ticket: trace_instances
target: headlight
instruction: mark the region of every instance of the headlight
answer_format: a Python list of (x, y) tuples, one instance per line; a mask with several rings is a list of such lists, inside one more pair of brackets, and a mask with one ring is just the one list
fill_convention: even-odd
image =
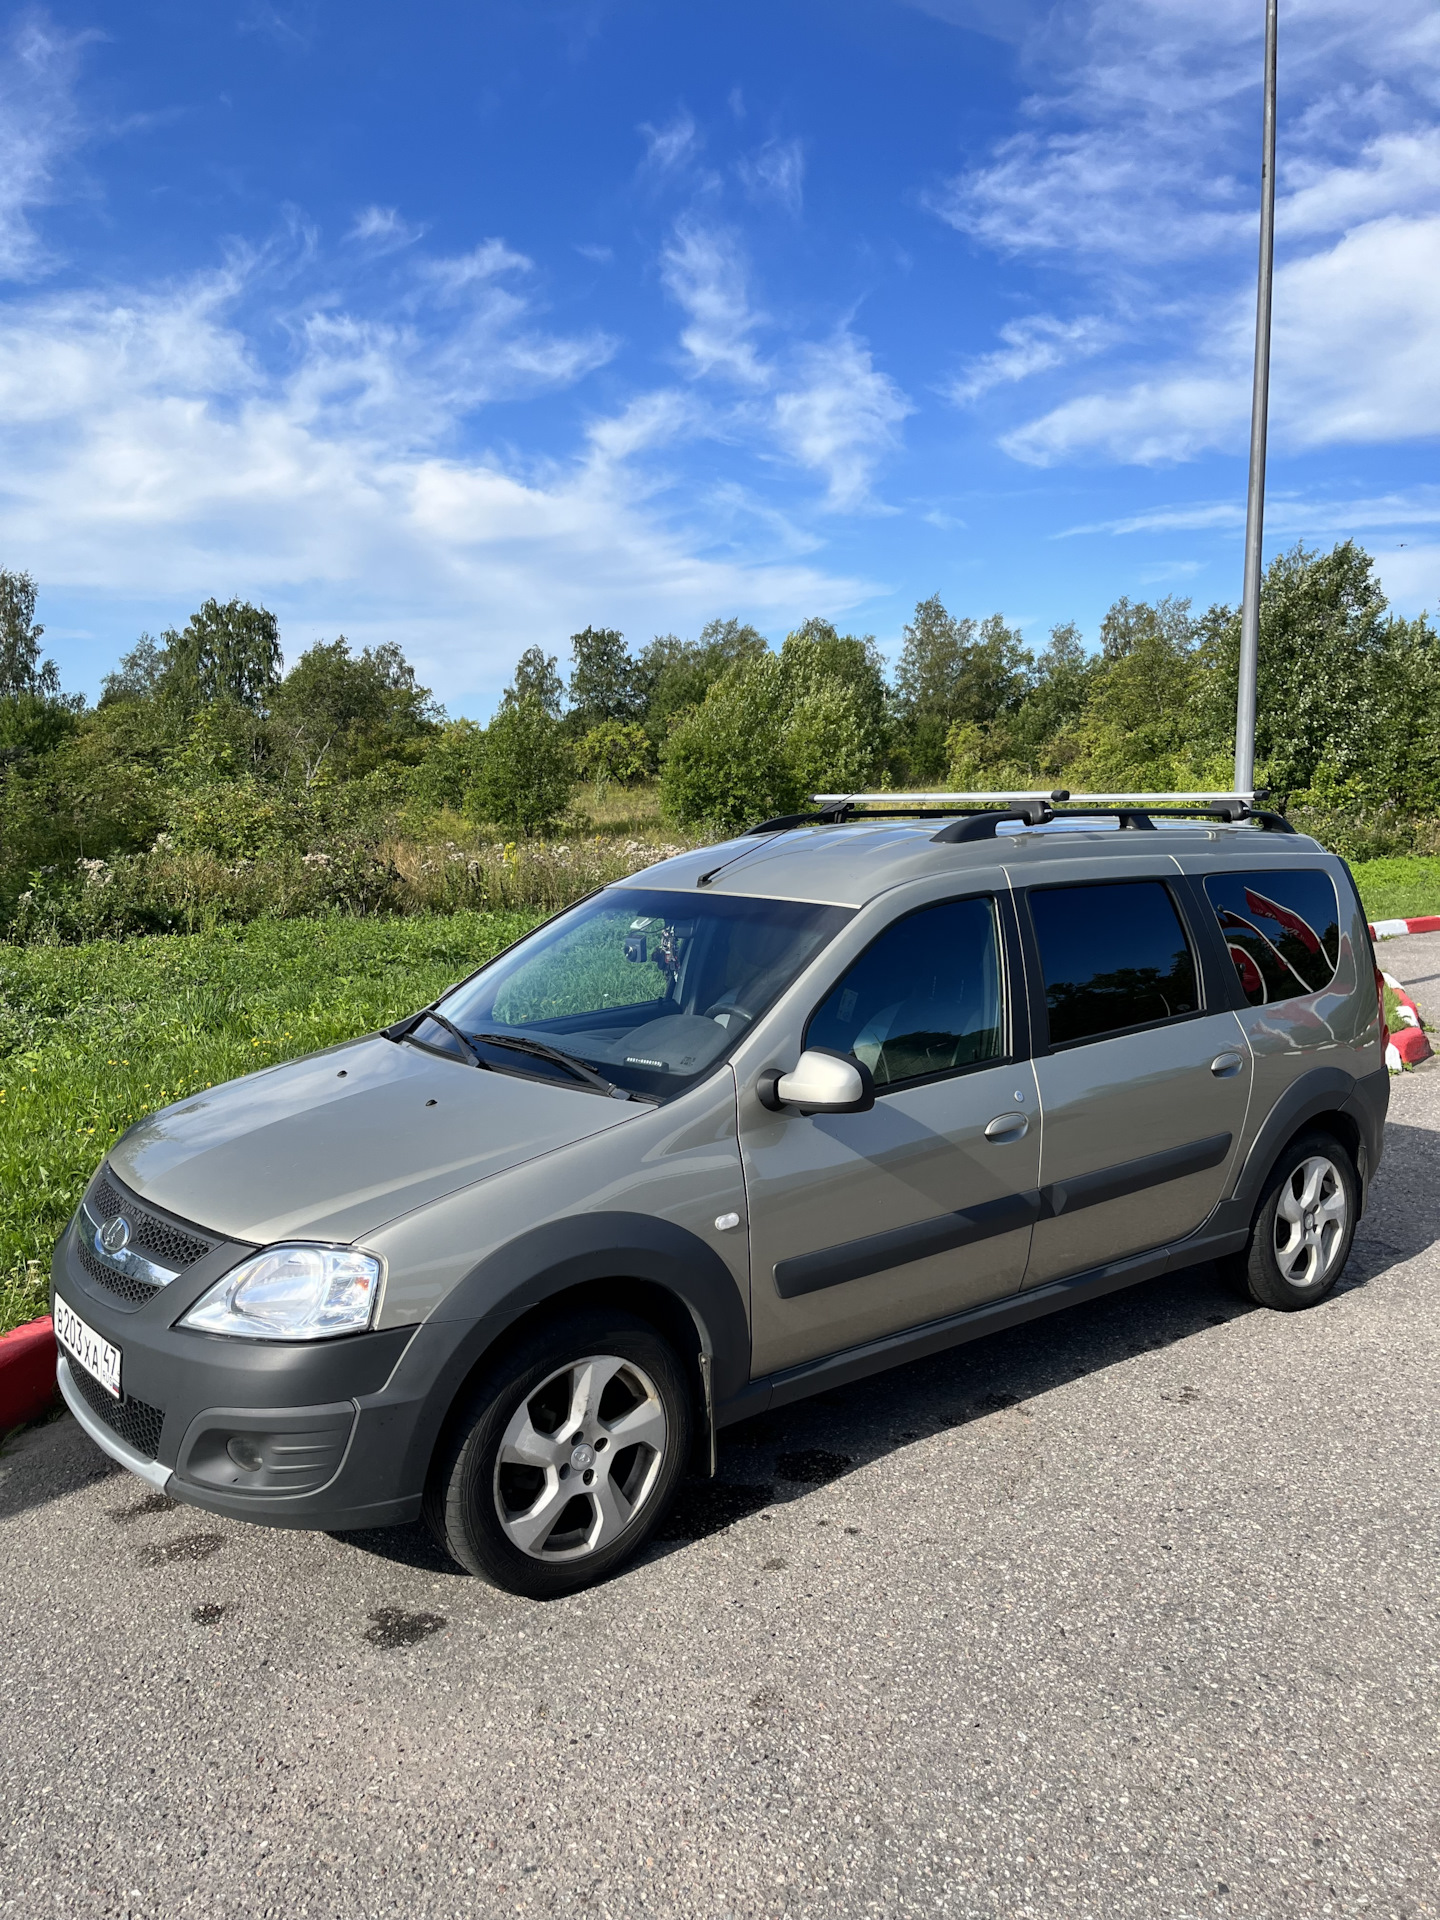
[(378, 1258), (344, 1249), (309, 1246), (279, 1246), (252, 1256), (218, 1280), (180, 1322), (185, 1327), (252, 1339), (311, 1340), (358, 1331), (369, 1326), (383, 1271)]

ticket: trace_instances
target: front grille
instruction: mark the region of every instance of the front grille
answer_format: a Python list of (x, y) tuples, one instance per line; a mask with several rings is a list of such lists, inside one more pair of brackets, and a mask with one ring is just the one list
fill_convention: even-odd
[(153, 1298), (159, 1287), (137, 1276), (123, 1272), (100, 1259), (85, 1242), (83, 1228), (76, 1241), (79, 1261), (90, 1278), (132, 1309), (140, 1307)]
[(77, 1224), (76, 1244), (79, 1260), (89, 1278), (133, 1311), (152, 1299), (160, 1287), (108, 1260), (92, 1245), (83, 1214), (104, 1225), (123, 1212), (131, 1227), (131, 1245), (136, 1252), (179, 1274), (221, 1245), (220, 1239), (174, 1224), (137, 1202), (103, 1171), (86, 1194), (83, 1212)]
[(131, 1225), (132, 1244), (165, 1266), (182, 1271), (202, 1258), (220, 1244), (218, 1240), (190, 1230), (181, 1229), (120, 1192), (108, 1177), (102, 1174), (89, 1191), (86, 1203), (92, 1213), (103, 1223), (124, 1212)]
[(70, 1380), (92, 1412), (128, 1445), (149, 1460), (157, 1457), (164, 1418), (164, 1411), (132, 1397), (117, 1401), (76, 1362), (67, 1359)]

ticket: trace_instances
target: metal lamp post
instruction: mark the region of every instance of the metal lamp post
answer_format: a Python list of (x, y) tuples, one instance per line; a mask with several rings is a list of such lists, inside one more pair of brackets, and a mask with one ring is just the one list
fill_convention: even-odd
[(1256, 704), (1271, 324), (1276, 130), (1277, 0), (1266, 0), (1266, 27), (1262, 187), (1254, 367), (1235, 752), (1235, 789), (1249, 793), (1254, 787)]

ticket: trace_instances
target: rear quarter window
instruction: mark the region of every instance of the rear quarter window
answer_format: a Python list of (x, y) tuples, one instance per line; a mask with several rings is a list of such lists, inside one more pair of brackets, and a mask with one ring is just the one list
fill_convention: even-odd
[(1269, 870), (1258, 872), (1206, 876), (1204, 884), (1248, 1003), (1256, 1006), (1322, 991), (1333, 980), (1338, 962), (1339, 916), (1336, 892), (1331, 876), (1319, 869)]

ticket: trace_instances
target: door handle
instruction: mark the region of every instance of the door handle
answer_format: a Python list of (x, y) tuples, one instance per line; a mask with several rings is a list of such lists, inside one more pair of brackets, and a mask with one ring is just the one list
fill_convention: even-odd
[(1244, 1064), (1242, 1055), (1233, 1051), (1226, 1051), (1216, 1056), (1210, 1064), (1210, 1071), (1217, 1077), (1232, 1077), (1240, 1071)]
[(994, 1118), (985, 1126), (984, 1135), (988, 1140), (1002, 1142), (1018, 1139), (1028, 1132), (1029, 1122), (1026, 1114), (1018, 1112), (1008, 1112)]

